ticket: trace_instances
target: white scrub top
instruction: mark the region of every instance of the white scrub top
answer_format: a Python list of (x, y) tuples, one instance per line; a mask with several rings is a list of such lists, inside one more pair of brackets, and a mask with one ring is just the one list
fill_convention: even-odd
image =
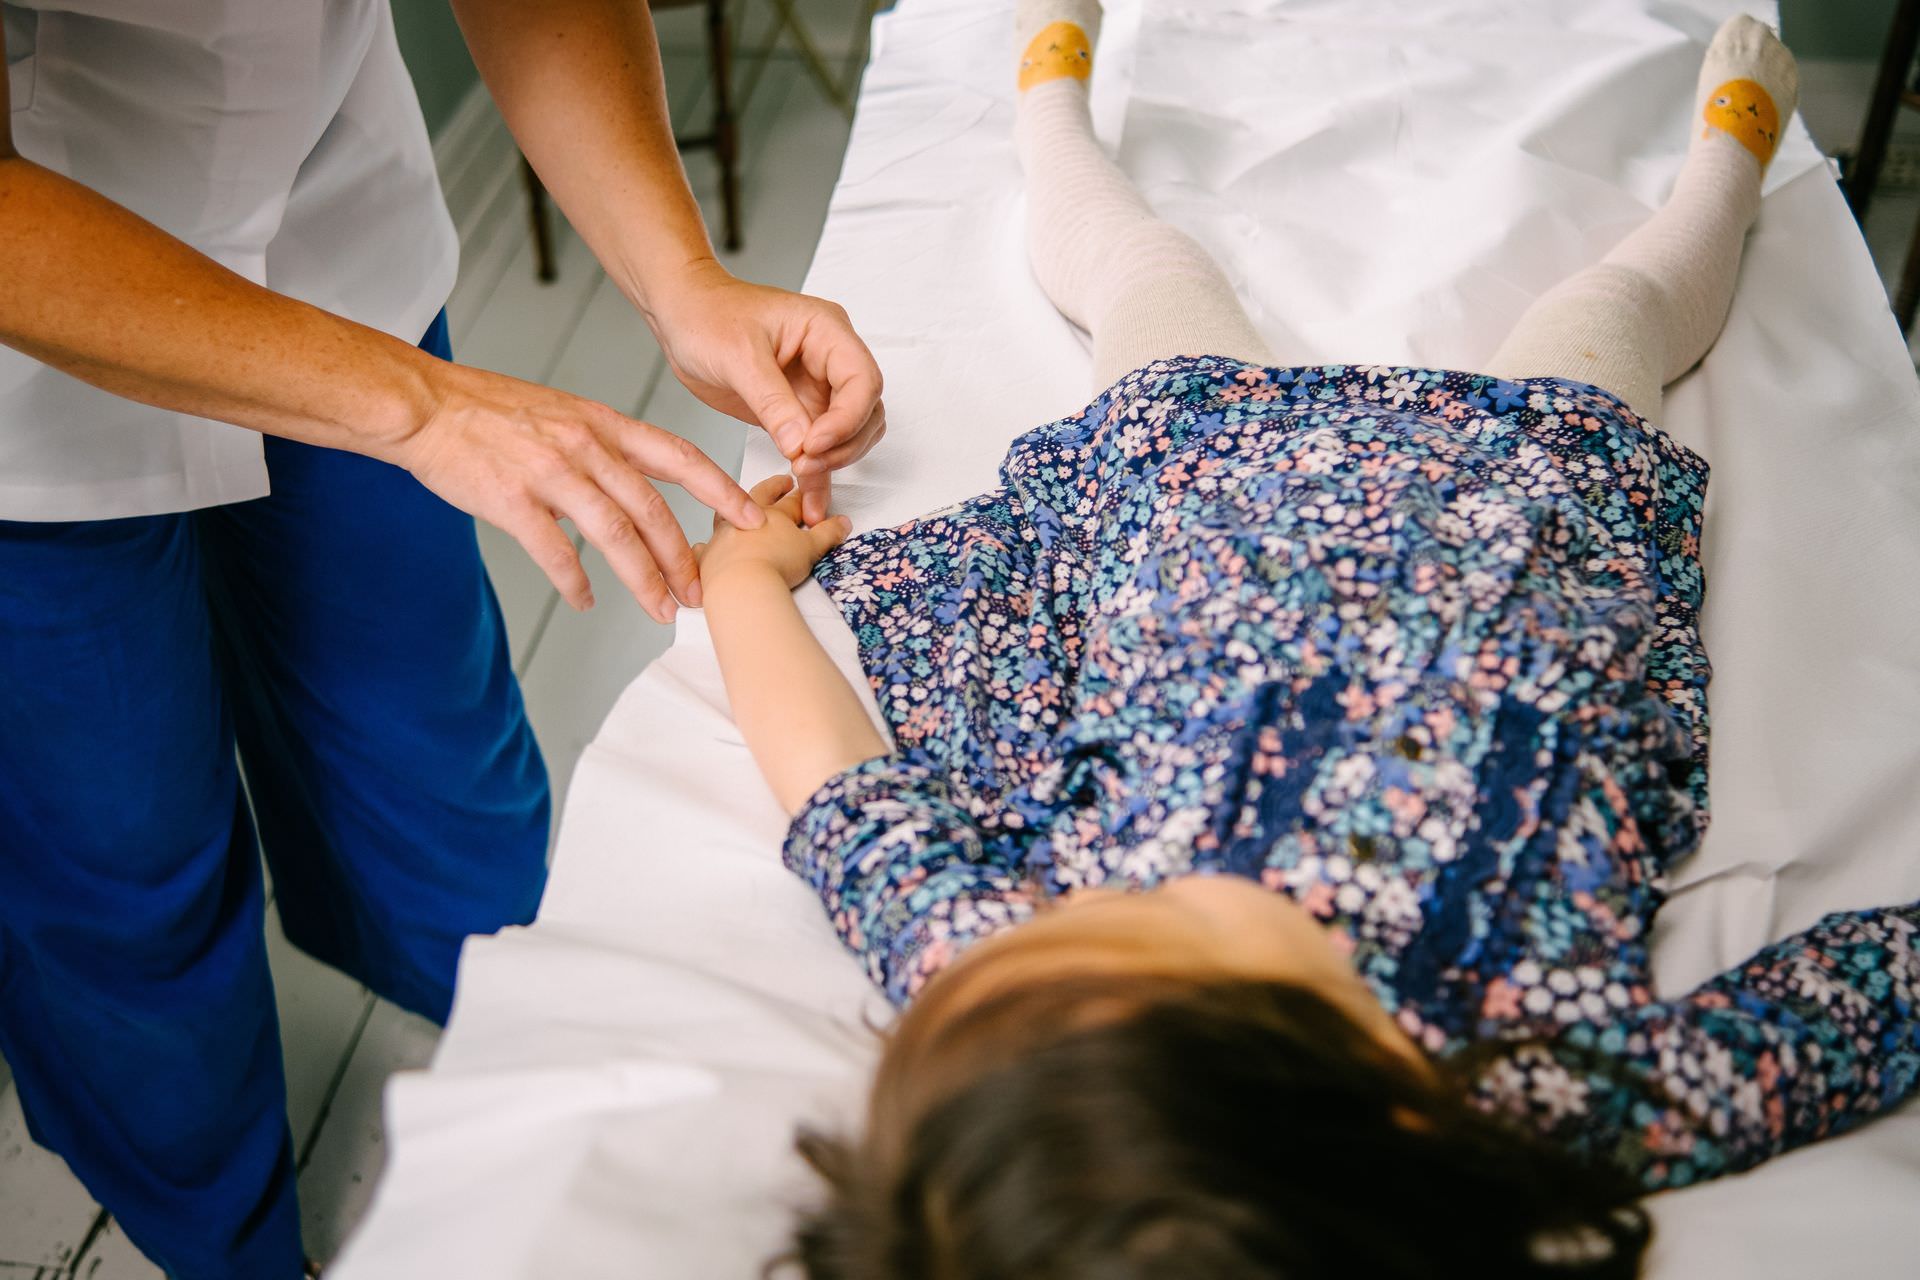
[[(0, 0), (6, 35), (12, 134), (19, 153), (124, 205), (248, 279), (412, 342), (419, 340), (452, 289), (458, 245), (439, 186), (418, 102), (395, 40), (388, 0)], [(270, 490), (260, 435), (244, 429), (136, 404), (87, 385), (11, 349), (0, 346), (0, 520), (76, 520), (175, 512), (263, 496)]]

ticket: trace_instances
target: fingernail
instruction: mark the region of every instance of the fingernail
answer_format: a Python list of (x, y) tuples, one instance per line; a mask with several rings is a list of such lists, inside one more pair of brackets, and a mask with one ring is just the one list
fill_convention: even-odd
[(696, 578), (686, 589), (684, 603), (693, 607), (699, 607), (702, 599), (702, 590), (699, 582)]
[(797, 420), (788, 422), (775, 429), (774, 435), (777, 444), (784, 454), (790, 457), (798, 451), (803, 442), (807, 427), (806, 423)]
[(765, 513), (758, 505), (750, 503), (745, 509), (746, 519), (739, 527), (749, 529), (758, 528), (764, 525), (766, 521)]
[(584, 612), (593, 608), (595, 601), (592, 595), (588, 593), (578, 607), (579, 611)]

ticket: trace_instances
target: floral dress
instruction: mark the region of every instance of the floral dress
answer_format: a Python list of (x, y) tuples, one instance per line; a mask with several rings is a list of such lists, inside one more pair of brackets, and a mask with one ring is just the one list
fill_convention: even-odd
[(1907, 1095), (1920, 1071), (1920, 906), (1832, 916), (1678, 999), (1652, 993), (1647, 938), (1671, 868), (1696, 847), (1706, 820), (1706, 658), (1697, 632), (1704, 463), (1600, 389), (1573, 382), (1382, 367), (1261, 368), (1222, 358), (1177, 358), (1131, 373), (1080, 414), (1029, 432), (1011, 445), (994, 491), (900, 527), (851, 539), (816, 570), (851, 626), (898, 750), (836, 776), (796, 816), (785, 857), (820, 893), (837, 931), (899, 1004), (964, 946), (1029, 917), (1040, 900), (1096, 884), (1141, 889), (1186, 873), (1239, 874), (1289, 896), (1329, 926), (1405, 1033), (1437, 1059), (1491, 1038), (1513, 1045), (1476, 1076), (1476, 1102), (1520, 1117), (1579, 1152), (1623, 1165), (1651, 1189), (1687, 1185), (1849, 1126)]

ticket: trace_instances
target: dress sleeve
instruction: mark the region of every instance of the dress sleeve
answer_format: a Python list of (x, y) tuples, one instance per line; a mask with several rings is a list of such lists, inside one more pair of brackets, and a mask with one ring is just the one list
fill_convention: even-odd
[(953, 796), (944, 773), (910, 757), (890, 756), (867, 761), (829, 780), (794, 818), (785, 844), (785, 863), (817, 891), (838, 934), (895, 1006), (906, 1005), (930, 976), (969, 943), (1031, 916), (1034, 896), (1006, 855), (989, 852), (973, 820)]
[(1920, 1073), (1920, 909), (1917, 905), (1829, 916), (1805, 932), (1776, 943), (1679, 999), (1644, 1004), (1611, 1023), (1575, 1022), (1546, 1039), (1520, 1043), (1477, 1075), (1475, 1098), (1490, 1108), (1521, 1116), (1558, 1144), (1631, 1173), (1650, 1191), (1675, 1188), (1751, 1167), (1776, 1154), (1849, 1129), (1909, 1096)]

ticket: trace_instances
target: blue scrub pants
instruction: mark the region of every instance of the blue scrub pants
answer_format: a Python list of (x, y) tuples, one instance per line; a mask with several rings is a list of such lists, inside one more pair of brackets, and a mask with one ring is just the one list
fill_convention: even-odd
[[(185, 514), (73, 523), (0, 523), (0, 1038), (34, 1139), (62, 1155), (135, 1244), (179, 1280), (296, 1280), (303, 1264), (280, 1040), (263, 936), (263, 851), (279, 915), (291, 942), (408, 1009), (443, 1022), (462, 938), (531, 920), (544, 886), (550, 797), (471, 520), (394, 467), (354, 455), (268, 438), (271, 497)], [(420, 345), (448, 356), (444, 314)]]

